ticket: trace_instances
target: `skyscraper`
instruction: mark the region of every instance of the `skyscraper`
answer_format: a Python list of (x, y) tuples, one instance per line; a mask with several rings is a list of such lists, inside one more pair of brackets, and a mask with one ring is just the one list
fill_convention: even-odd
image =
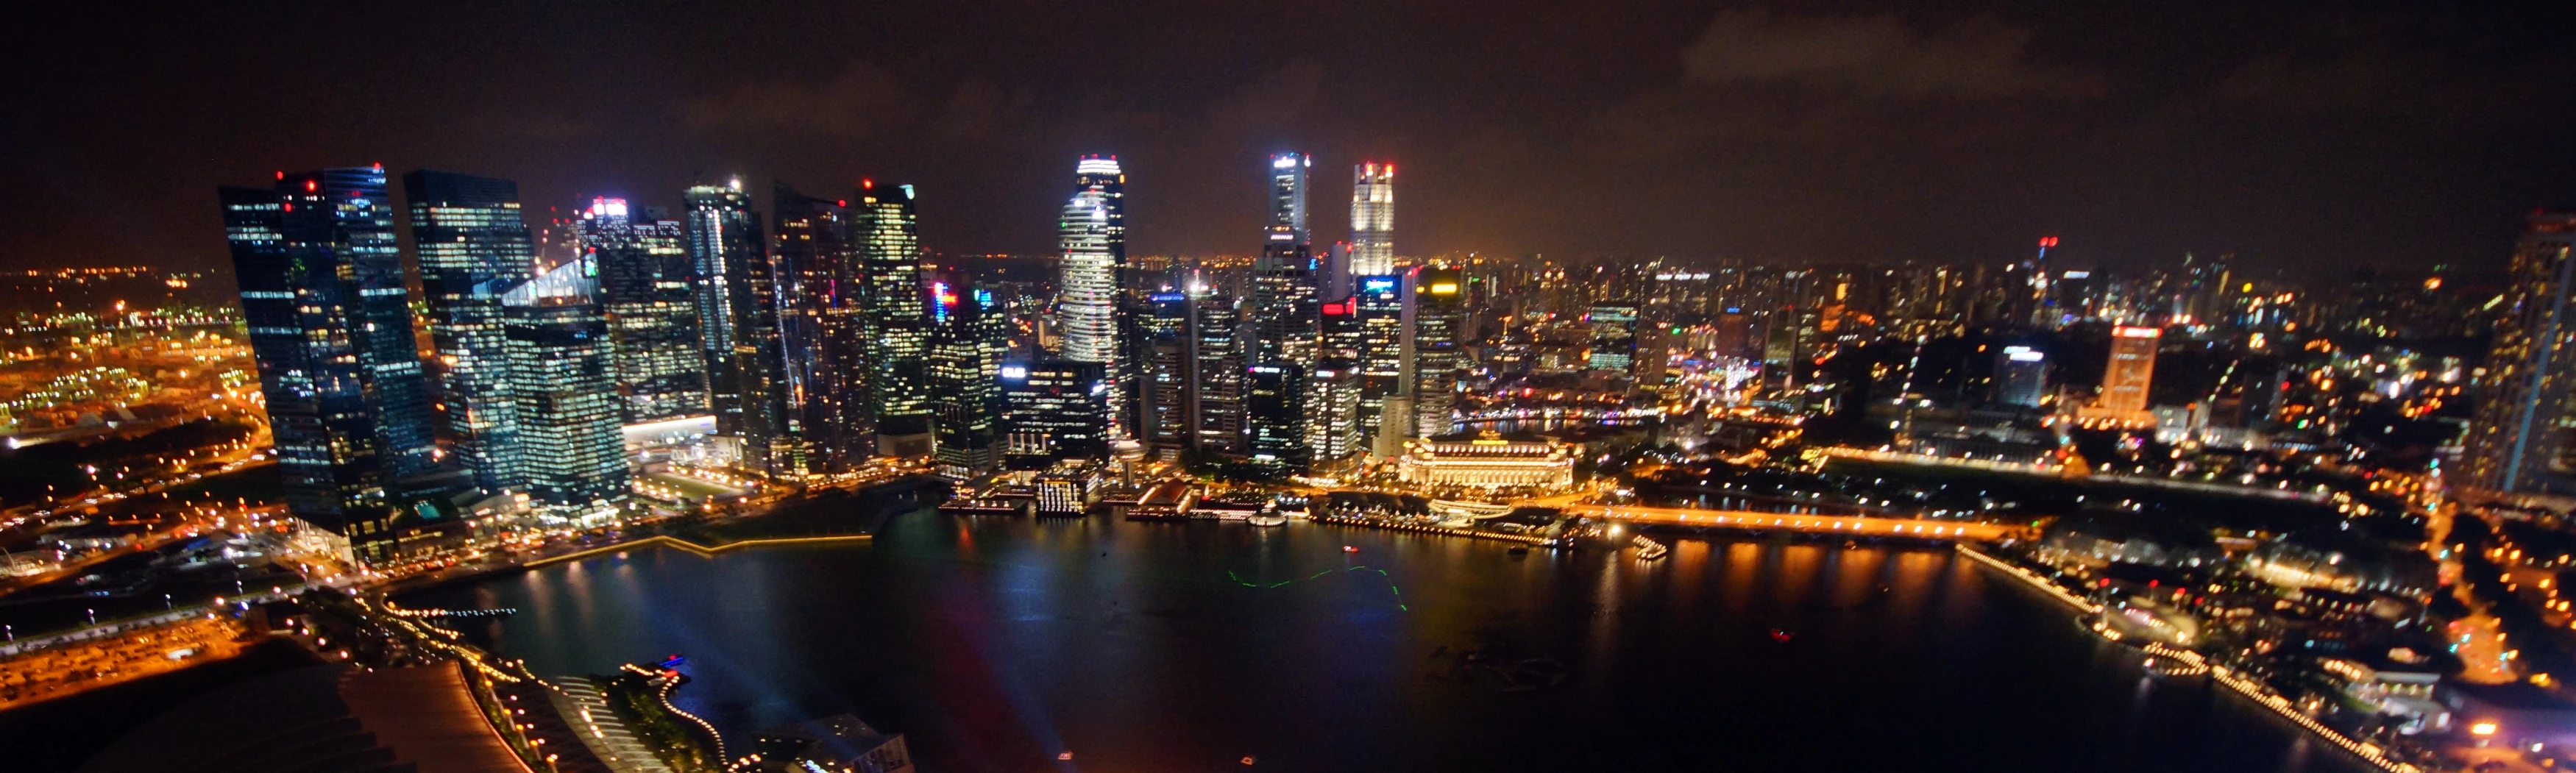
[(870, 420), (880, 424), (928, 414), (930, 397), (924, 366), (928, 337), (914, 186), (903, 184), (881, 192), (863, 180), (860, 211), (860, 254), (864, 268), (859, 308), (864, 322)]
[(1279, 362), (1310, 363), (1315, 356), (1318, 297), (1307, 215), (1308, 172), (1312, 160), (1300, 152), (1273, 155), (1269, 188), (1271, 211), (1262, 252), (1255, 263), (1251, 295), (1254, 336), (1252, 356), (1255, 365)]
[(251, 345), (260, 373), (290, 514), (349, 537), (361, 555), (372, 558), (389, 548), (389, 491), (396, 480), (433, 469), (435, 451), (426, 381), (418, 359), (386, 181), (381, 168), (336, 168), (291, 175), (280, 172), (273, 190), (224, 187), (219, 192)]
[(1281, 361), (1248, 367), (1244, 380), (1244, 410), (1248, 435), (1248, 457), (1253, 463), (1285, 470), (1302, 470), (1312, 461), (1312, 455), (1306, 444), (1310, 422), (1306, 402), (1305, 368), (1294, 361)]
[[(735, 306), (736, 295), (746, 293), (737, 277), (754, 272), (766, 276), (768, 268), (767, 250), (749, 199), (736, 180), (727, 186), (697, 185), (684, 191), (684, 229), (693, 272), (700, 281), (693, 293), (701, 326), (701, 345), (706, 363), (710, 399), (719, 434), (739, 440), (745, 432), (741, 375), (735, 366), (738, 324), (741, 313)], [(772, 316), (768, 328), (776, 329)]]
[(1001, 361), (1008, 351), (1009, 318), (992, 293), (958, 274), (933, 279), (931, 300), (932, 346), (928, 359), (933, 412), (936, 416), (936, 460), (943, 475), (962, 481), (994, 471), (997, 460), (1001, 401), (998, 380)]
[(794, 457), (793, 474), (830, 473), (848, 469), (854, 451), (872, 448), (866, 410), (867, 362), (862, 359), (866, 339), (858, 296), (862, 272), (857, 263), (857, 218), (844, 201), (803, 196), (781, 182), (774, 191), (773, 256), (777, 278), (778, 325), (784, 357), (785, 432), (780, 444)]
[(705, 414), (709, 405), (703, 334), (699, 326), (695, 273), (678, 222), (638, 216), (623, 199), (595, 197), (580, 219), (580, 238), (585, 252), (594, 258), (615, 352), (613, 362), (622, 421), (631, 424)]
[(2572, 295), (2576, 295), (2576, 260), (2571, 260), (2571, 249), (2576, 249), (2576, 212), (2534, 212), (2509, 267), (2511, 279), (2494, 336), (2475, 416), (2465, 439), (2464, 477), (2468, 486), (2498, 492), (2530, 492), (2548, 490), (2550, 471), (2568, 453), (2571, 399), (2576, 399), (2576, 316), (2569, 308)]
[(1362, 434), (1359, 415), (1360, 375), (1354, 362), (1348, 359), (1330, 358), (1321, 361), (1306, 376), (1304, 408), (1309, 416), (1305, 444), (1318, 470), (1343, 469), (1361, 450)]
[[(1102, 363), (1115, 382), (1122, 373), (1116, 315), (1121, 285), (1120, 276), (1126, 264), (1123, 212), (1123, 174), (1115, 157), (1086, 156), (1077, 162), (1075, 191), (1062, 213), (1059, 223), (1061, 287), (1058, 308), (1063, 330), (1062, 357), (1073, 361)], [(1113, 417), (1124, 417), (1127, 385), (1120, 383), (1109, 392)]]
[(1129, 429), (1163, 461), (1176, 461), (1180, 451), (1191, 447), (1192, 428), (1189, 419), (1191, 408), (1190, 331), (1193, 306), (1187, 293), (1167, 292), (1149, 295), (1145, 309), (1135, 315), (1135, 325), (1142, 346), (1138, 347), (1140, 376), (1135, 395), (1136, 424)]
[[(1360, 374), (1360, 425), (1373, 434), (1377, 432), (1384, 399), (1405, 391), (1407, 330), (1405, 276), (1390, 275), (1363, 275), (1358, 278), (1358, 292), (1350, 299), (1361, 331), (1356, 364)], [(1411, 427), (1409, 417), (1400, 426)]]
[(1382, 165), (1371, 162), (1355, 167), (1355, 182), (1351, 210), (1351, 272), (1359, 277), (1389, 275), (1395, 272), (1393, 244), (1394, 228), (1394, 167), (1392, 163)]
[(1591, 344), (1587, 364), (1592, 369), (1626, 371), (1630, 369), (1636, 353), (1636, 333), (1639, 321), (1637, 308), (1630, 306), (1596, 305), (1589, 312), (1586, 319), (1591, 328)]
[(1244, 394), (1246, 366), (1240, 334), (1241, 318), (1234, 298), (1218, 295), (1201, 296), (1193, 293), (1189, 335), (1189, 398), (1190, 447), (1197, 451), (1233, 457), (1243, 456), (1246, 452)]
[(629, 497), (630, 480), (620, 428), (621, 415), (612, 362), (614, 349), (605, 313), (599, 300), (597, 270), (589, 255), (541, 274), (505, 295), (505, 333), (511, 391), (517, 410), (528, 494), (554, 515), (571, 518), (611, 517)]
[(536, 251), (512, 181), (425, 170), (404, 175), (410, 226), (429, 311), (427, 318), (438, 363), (437, 415), (448, 432), (452, 452), (484, 493), (495, 494), (522, 484), (516, 411), (508, 389), (502, 296), (533, 276)]
[(1411, 363), (1411, 393), (1416, 436), (1427, 438), (1451, 432), (1453, 399), (1459, 374), (1465, 363), (1460, 338), (1466, 323), (1464, 281), (1458, 270), (1447, 268), (1419, 268), (1414, 272), (1412, 314), (1407, 350)]
[(2113, 330), (2111, 351), (2102, 386), (2101, 407), (2116, 417), (2130, 417), (2146, 412), (2156, 355), (2162, 330), (2152, 327), (2117, 326)]
[(1049, 358), (1025, 363), (1006, 363), (1000, 367), (1000, 389), (1003, 401), (1002, 423), (1007, 433), (1004, 453), (1018, 459), (1014, 468), (1037, 469), (1054, 460), (1069, 458), (1104, 459), (1107, 449), (1106, 378), (1102, 364)]

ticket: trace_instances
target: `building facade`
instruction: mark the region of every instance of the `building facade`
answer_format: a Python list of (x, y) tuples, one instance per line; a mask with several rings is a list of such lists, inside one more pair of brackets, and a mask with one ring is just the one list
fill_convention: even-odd
[(1414, 440), (1406, 442), (1398, 467), (1403, 480), (1412, 485), (1487, 488), (1525, 487), (1558, 488), (1572, 486), (1575, 448), (1568, 444), (1552, 441), (1506, 440), (1490, 432), (1471, 440)]
[[(1060, 284), (1058, 315), (1063, 331), (1061, 356), (1072, 361), (1102, 363), (1110, 374), (1122, 374), (1117, 314), (1122, 283), (1120, 278), (1126, 264), (1123, 210), (1123, 173), (1115, 157), (1086, 156), (1077, 163), (1075, 190), (1059, 218)], [(1112, 388), (1112, 417), (1124, 416), (1127, 399), (1123, 388)]]
[(2570, 261), (2570, 248), (2576, 248), (2576, 213), (2544, 212), (2532, 215), (2509, 268), (2511, 279), (2494, 334), (2476, 414), (2464, 442), (2463, 476), (2469, 486), (2497, 492), (2534, 492), (2548, 490), (2553, 470), (2563, 470), (2569, 445), (2571, 400), (2576, 397), (2576, 316), (2569, 308), (2572, 293), (2576, 293), (2576, 261)]
[(403, 175), (410, 224), (427, 307), (436, 366), (436, 412), (450, 441), (450, 451), (485, 494), (496, 494), (522, 485), (515, 407), (509, 393), (505, 347), (503, 295), (532, 278), (537, 255), (513, 181), (424, 170)]
[(621, 418), (628, 425), (706, 414), (710, 404), (703, 333), (700, 328), (698, 284), (681, 223), (634, 212), (623, 198), (594, 198), (579, 220), (581, 245), (597, 266), (601, 296), (609, 321)]
[(519, 411), (527, 493), (552, 515), (576, 519), (612, 518), (630, 497), (630, 475), (624, 455), (619, 394), (615, 391), (614, 349), (605, 312), (599, 300), (596, 266), (586, 257), (545, 272), (505, 295), (506, 337), (512, 395)]
[(1381, 276), (1395, 273), (1394, 236), (1394, 165), (1371, 162), (1354, 167), (1355, 180), (1351, 211), (1350, 272), (1358, 276)]
[(1006, 433), (1005, 454), (1013, 458), (1014, 469), (1039, 469), (1059, 460), (1073, 458), (1106, 459), (1108, 422), (1106, 406), (1107, 381), (1102, 364), (1051, 359), (1001, 365), (999, 383), (1003, 401), (1002, 424)]

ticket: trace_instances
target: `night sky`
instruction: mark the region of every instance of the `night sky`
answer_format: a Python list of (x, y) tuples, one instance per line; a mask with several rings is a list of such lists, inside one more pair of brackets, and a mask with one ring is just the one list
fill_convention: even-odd
[(71, 2), (17, 9), (0, 133), (0, 268), (130, 264), (225, 267), (213, 186), (264, 183), (275, 170), (383, 162), (393, 173), (423, 167), (515, 178), (534, 212), (604, 194), (670, 207), (689, 181), (741, 175), (766, 210), (769, 180), (841, 196), (862, 177), (920, 185), (925, 246), (943, 253), (1047, 253), (1078, 154), (1114, 153), (1127, 165), (1131, 254), (1251, 254), (1259, 243), (1265, 154), (1290, 148), (1316, 154), (1316, 240), (1344, 238), (1350, 165), (1367, 158), (1399, 163), (1398, 251), (1835, 262), (2006, 260), (2053, 233), (2069, 266), (2168, 265), (2186, 251), (2239, 253), (2240, 264), (2325, 279), (2350, 266), (2500, 265), (2526, 211), (2576, 201), (2576, 59), (2567, 43), (2576, 3), (1975, 3), (1715, 5), (1701, 3), (1055, 2), (698, 3), (652, 8), (561, 1), (434, 9), (427, 4), (227, 3), (60, 18)]

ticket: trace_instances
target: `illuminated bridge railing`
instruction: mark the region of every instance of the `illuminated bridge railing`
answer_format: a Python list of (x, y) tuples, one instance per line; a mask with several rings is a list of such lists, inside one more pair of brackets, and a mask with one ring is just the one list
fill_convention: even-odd
[(1576, 505), (1563, 508), (1567, 514), (1648, 524), (1755, 530), (1782, 530), (1855, 536), (1936, 539), (1998, 540), (2026, 535), (2028, 528), (2009, 524), (1852, 516), (1806, 515), (1747, 511), (1592, 505)]

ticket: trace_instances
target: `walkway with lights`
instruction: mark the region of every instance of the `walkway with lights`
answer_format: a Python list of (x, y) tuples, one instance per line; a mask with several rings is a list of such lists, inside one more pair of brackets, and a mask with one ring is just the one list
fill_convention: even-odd
[(2006, 524), (1923, 519), (1771, 513), (1751, 511), (1573, 504), (1561, 506), (1566, 515), (1614, 520), (1638, 524), (1771, 531), (1790, 531), (1851, 536), (1990, 541), (2029, 535), (2029, 527)]

